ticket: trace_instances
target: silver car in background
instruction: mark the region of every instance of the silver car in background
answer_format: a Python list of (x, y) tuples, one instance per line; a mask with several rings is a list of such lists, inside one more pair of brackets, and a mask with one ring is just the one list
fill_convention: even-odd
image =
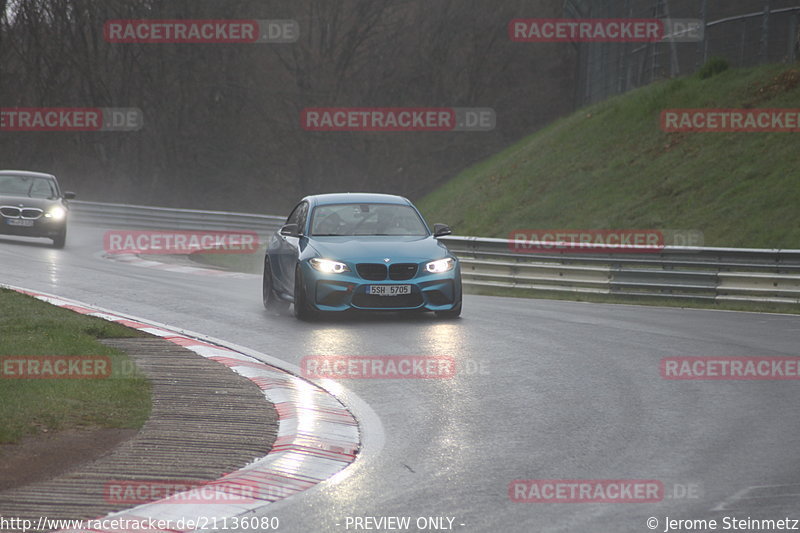
[(52, 239), (54, 248), (63, 248), (66, 240), (68, 214), (69, 210), (68, 200), (75, 198), (75, 194), (71, 192), (61, 192), (56, 177), (50, 174), (36, 172), (13, 170), (2, 170), (0, 174), (0, 235), (9, 235), (46, 238)]

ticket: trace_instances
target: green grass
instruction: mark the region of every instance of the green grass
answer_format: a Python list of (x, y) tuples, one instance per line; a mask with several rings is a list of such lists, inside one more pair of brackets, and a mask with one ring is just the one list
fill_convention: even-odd
[(98, 318), (85, 316), (41, 302), (29, 296), (0, 288), (0, 356), (87, 355), (104, 355), (110, 357), (114, 376), (106, 379), (10, 379), (0, 373), (0, 443), (14, 443), (26, 436), (43, 430), (52, 431), (69, 428), (138, 428), (147, 420), (150, 410), (150, 386), (146, 379), (137, 371), (128, 357), (117, 350), (101, 345), (96, 339), (143, 336), (140, 332)]
[(793, 133), (664, 133), (660, 127), (660, 111), (672, 108), (736, 108), (747, 107), (800, 108), (800, 66), (773, 65), (750, 69), (728, 70), (704, 80), (694, 77), (657, 83), (576, 112), (465, 171), (417, 203), (429, 221), (450, 223), (456, 234), (505, 238), (514, 229), (679, 229), (704, 231), (705, 246), (777, 248), (800, 248), (800, 135)]

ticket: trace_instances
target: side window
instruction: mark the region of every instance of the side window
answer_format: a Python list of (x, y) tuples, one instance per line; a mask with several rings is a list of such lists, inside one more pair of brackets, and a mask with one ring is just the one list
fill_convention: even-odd
[(303, 204), (302, 203), (297, 205), (289, 216), (286, 221), (286, 224), (294, 224), (298, 223), (301, 208)]
[(298, 204), (292, 212), (287, 219), (286, 224), (297, 224), (300, 232), (302, 233), (304, 230), (308, 212), (308, 204), (305, 202), (301, 202), (303, 203)]
[(304, 202), (298, 207), (299, 214), (298, 217), (298, 227), (300, 233), (304, 233), (306, 225), (308, 213), (308, 207), (309, 209), (308, 203)]

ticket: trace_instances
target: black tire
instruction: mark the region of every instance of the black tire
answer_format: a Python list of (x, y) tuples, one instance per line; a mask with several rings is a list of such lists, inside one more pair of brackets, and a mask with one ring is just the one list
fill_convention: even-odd
[(315, 319), (318, 313), (308, 305), (301, 268), (297, 265), (295, 273), (294, 296), (294, 315), (298, 320), (309, 321)]
[(271, 268), (268, 257), (264, 263), (264, 272), (262, 280), (262, 297), (264, 308), (278, 314), (285, 314), (288, 309), (289, 303), (279, 299), (274, 290)]
[(53, 248), (58, 249), (62, 249), (65, 247), (66, 237), (66, 225), (59, 233), (59, 234), (52, 238), (53, 242)]
[(435, 313), (437, 317), (441, 318), (450, 319), (454, 319), (459, 317), (461, 313), (462, 309), (462, 300), (460, 299), (456, 305), (451, 310), (441, 311), (436, 311)]

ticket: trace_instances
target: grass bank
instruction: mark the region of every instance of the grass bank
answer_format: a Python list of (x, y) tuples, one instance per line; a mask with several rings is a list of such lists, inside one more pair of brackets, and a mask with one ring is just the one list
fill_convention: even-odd
[(137, 371), (129, 358), (120, 352), (100, 344), (97, 339), (141, 336), (139, 332), (98, 318), (85, 316), (47, 304), (29, 296), (0, 288), (0, 364), (3, 356), (108, 356), (114, 373), (105, 379), (13, 379), (0, 365), (0, 443), (14, 443), (26, 436), (41, 431), (55, 431), (60, 429), (90, 427), (117, 428), (138, 428), (147, 420), (150, 410), (150, 387), (146, 379)]

